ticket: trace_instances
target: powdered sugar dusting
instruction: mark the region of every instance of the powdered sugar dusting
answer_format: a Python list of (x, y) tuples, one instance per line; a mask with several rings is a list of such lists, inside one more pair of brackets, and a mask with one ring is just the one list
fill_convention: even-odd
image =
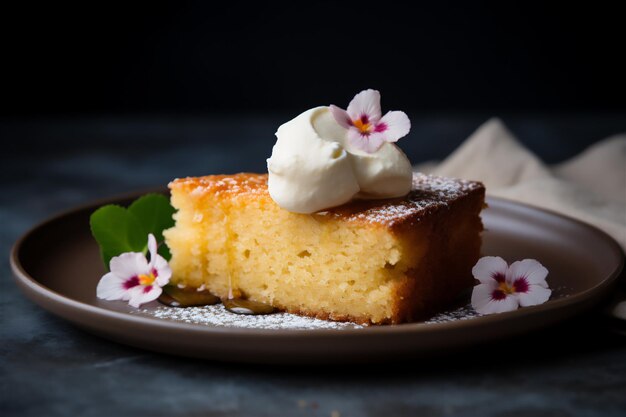
[(471, 303), (456, 309), (443, 312), (423, 322), (426, 324), (436, 324), (441, 323), (452, 322), (462, 320), (466, 320), (482, 316), (472, 308)]
[(412, 190), (406, 197), (386, 200), (363, 200), (328, 210), (328, 215), (342, 217), (348, 220), (355, 220), (392, 226), (396, 223), (404, 220), (417, 221), (422, 217), (437, 210), (447, 207), (451, 203), (473, 191), (484, 188), (482, 184), (478, 182), (414, 173)]
[[(226, 310), (222, 304), (197, 307), (178, 308), (162, 306), (133, 311), (133, 313), (165, 320), (191, 324), (231, 328), (282, 330), (288, 329), (298, 330), (331, 329), (331, 330), (358, 329), (369, 327), (349, 322), (340, 322), (328, 321), (286, 313), (278, 313), (266, 315), (241, 315), (232, 313)], [(481, 316), (474, 311), (469, 303), (462, 307), (440, 313), (422, 323), (427, 325), (472, 319)]]
[(333, 329), (337, 330), (361, 328), (365, 327), (354, 323), (328, 321), (286, 313), (277, 313), (265, 315), (242, 315), (231, 313), (221, 304), (207, 306), (179, 308), (161, 306), (153, 309), (145, 309), (137, 310), (135, 314), (147, 315), (160, 319), (193, 324), (223, 327), (257, 329), (271, 329), (276, 330), (285, 329), (300, 330), (323, 329)]

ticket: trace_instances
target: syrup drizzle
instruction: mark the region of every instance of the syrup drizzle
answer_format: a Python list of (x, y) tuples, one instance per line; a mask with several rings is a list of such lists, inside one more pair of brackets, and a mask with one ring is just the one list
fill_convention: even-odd
[(257, 315), (270, 314), (276, 312), (275, 308), (269, 305), (262, 303), (250, 300), (239, 298), (233, 298), (229, 299), (223, 300), (224, 307), (229, 311), (233, 313), (239, 314), (250, 315)]
[(212, 294), (206, 290), (198, 291), (194, 288), (188, 288), (182, 289), (172, 285), (168, 285), (164, 287), (161, 295), (158, 299), (160, 303), (173, 307), (187, 307), (209, 305), (217, 304), (221, 301), (220, 298)]

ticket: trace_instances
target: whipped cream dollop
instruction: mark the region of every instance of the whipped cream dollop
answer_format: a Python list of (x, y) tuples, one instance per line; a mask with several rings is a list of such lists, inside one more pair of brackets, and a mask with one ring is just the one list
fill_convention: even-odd
[(367, 153), (350, 145), (347, 139), (348, 131), (337, 123), (331, 112), (329, 107), (322, 106), (308, 110), (279, 127), (276, 133), (277, 141), (273, 148), (271, 157), (267, 160), (269, 176), (268, 184), (270, 196), (281, 207), (292, 212), (303, 213), (312, 213), (343, 204), (354, 198), (371, 199), (390, 198), (404, 196), (411, 190), (412, 180), (412, 167), (407, 157), (394, 143), (384, 143), (375, 153)]

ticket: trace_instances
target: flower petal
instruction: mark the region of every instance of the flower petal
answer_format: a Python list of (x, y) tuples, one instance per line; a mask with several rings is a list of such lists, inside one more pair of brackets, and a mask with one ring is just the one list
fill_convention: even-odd
[(172, 271), (168, 263), (164, 258), (157, 254), (155, 258), (155, 262), (154, 267), (157, 273), (156, 284), (161, 287), (168, 284), (170, 279), (172, 275)]
[(124, 287), (125, 279), (111, 272), (109, 272), (102, 277), (99, 282), (97, 286), (97, 297), (101, 299), (110, 300), (123, 300), (127, 291)]
[(518, 298), (514, 295), (507, 295), (501, 299), (494, 299), (493, 296), (494, 291), (497, 291), (497, 283), (494, 279), (492, 284), (480, 284), (474, 287), (471, 299), (471, 305), (479, 314), (490, 314), (499, 313), (516, 310), (519, 305)]
[(505, 277), (507, 272), (508, 267), (507, 263), (503, 258), (491, 256), (481, 257), (472, 270), (473, 276), (479, 281), (484, 284), (502, 281)]
[(331, 113), (338, 124), (347, 129), (349, 129), (352, 125), (352, 121), (350, 117), (346, 111), (334, 105), (329, 106)]
[(109, 265), (111, 272), (122, 278), (126, 279), (137, 275), (149, 273), (150, 269), (144, 254), (136, 252), (128, 252), (112, 258)]
[(535, 284), (531, 284), (527, 292), (523, 293), (516, 293), (519, 300), (519, 304), (523, 307), (537, 305), (545, 303), (550, 297), (552, 292), (551, 290), (541, 285)]
[(548, 270), (536, 260), (532, 259), (523, 259), (525, 260), (515, 262), (511, 264), (507, 272), (506, 279), (508, 284), (512, 286), (516, 279), (521, 278), (526, 278), (528, 284), (533, 285), (533, 284), (542, 286), (545, 288), (549, 288), (546, 279), (548, 274)]
[(479, 312), (487, 306), (490, 301), (492, 301), (492, 294), (494, 290), (498, 288), (497, 282), (492, 280), (493, 283), (483, 283), (476, 285), (473, 289), (471, 299), (471, 304), (474, 309)]
[(377, 130), (384, 134), (384, 140), (388, 142), (395, 142), (409, 133), (411, 126), (408, 116), (403, 111), (390, 111), (379, 121), (375, 128)]
[(141, 305), (155, 300), (160, 296), (162, 292), (162, 288), (156, 285), (148, 286), (142, 286), (133, 287), (129, 292), (130, 294), (129, 305), (137, 308)]
[(155, 236), (151, 233), (148, 236), (148, 248), (150, 255), (149, 270), (151, 270), (154, 266), (156, 260), (157, 252), (157, 244)]
[(384, 143), (383, 139), (382, 134), (378, 133), (374, 133), (367, 135), (363, 135), (358, 129), (354, 128), (350, 128), (348, 131), (348, 144), (352, 147), (359, 149), (368, 153), (373, 153), (377, 151)]
[(366, 115), (370, 123), (376, 124), (380, 119), (382, 115), (380, 101), (380, 94), (378, 90), (368, 89), (357, 94), (350, 103), (347, 109), (347, 112), (351, 120), (355, 120), (365, 115)]

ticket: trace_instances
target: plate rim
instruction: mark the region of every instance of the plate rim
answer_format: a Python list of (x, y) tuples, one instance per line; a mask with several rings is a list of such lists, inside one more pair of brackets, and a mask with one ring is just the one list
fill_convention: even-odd
[(359, 328), (325, 329), (260, 329), (187, 323), (138, 315), (117, 311), (75, 300), (45, 286), (27, 272), (20, 261), (20, 249), (34, 235), (50, 224), (83, 211), (102, 205), (132, 199), (147, 193), (169, 193), (166, 187), (154, 187), (146, 189), (127, 192), (89, 201), (53, 214), (31, 227), (16, 240), (10, 251), (10, 264), (14, 280), (25, 296), (43, 309), (72, 323), (77, 323), (54, 309), (49, 308), (40, 301), (39, 297), (53, 301), (59, 308), (68, 307), (90, 315), (148, 326), (155, 329), (182, 329), (188, 332), (205, 334), (209, 333), (270, 338), (301, 337), (355, 337), (404, 333), (420, 334), (424, 332), (432, 333), (438, 331), (447, 332), (459, 329), (468, 330), (478, 328), (509, 319), (521, 319), (548, 311), (564, 309), (603, 296), (605, 291), (614, 284), (623, 270), (625, 262), (624, 252), (616, 240), (602, 230), (590, 224), (555, 211), (501, 197), (487, 196), (486, 203), (494, 202), (499, 205), (520, 207), (537, 211), (572, 222), (596, 234), (607, 243), (618, 258), (618, 264), (604, 280), (592, 287), (573, 295), (548, 302), (541, 305), (521, 308), (510, 312), (474, 317), (470, 320), (460, 320), (438, 323), (430, 323), (418, 322), (393, 325), (372, 325)]

